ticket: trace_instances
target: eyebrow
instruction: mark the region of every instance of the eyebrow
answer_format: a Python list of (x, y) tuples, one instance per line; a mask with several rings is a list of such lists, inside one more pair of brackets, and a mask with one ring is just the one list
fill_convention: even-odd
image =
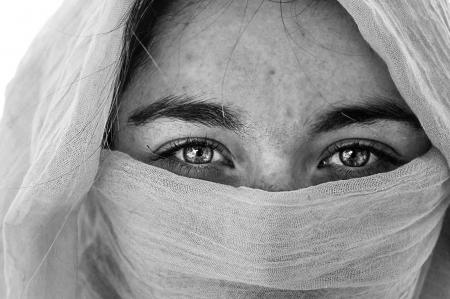
[(169, 95), (158, 100), (146, 106), (135, 111), (128, 119), (128, 123), (137, 126), (146, 124), (160, 118), (168, 118), (177, 119), (188, 122), (200, 124), (209, 127), (218, 127), (234, 131), (237, 133), (242, 132), (244, 126), (239, 112), (228, 105), (221, 105), (201, 98), (197, 96), (179, 95)]
[[(144, 125), (161, 118), (170, 118), (203, 125), (209, 127), (218, 127), (240, 133), (245, 129), (241, 115), (238, 110), (226, 105), (221, 105), (202, 98), (197, 96), (183, 95), (170, 95), (159, 99), (152, 103), (134, 111), (128, 119), (129, 124), (137, 126)], [(341, 104), (331, 105), (331, 108), (321, 113), (315, 118), (313, 122), (309, 122), (308, 127), (311, 135), (316, 135), (332, 131), (338, 130), (351, 125), (372, 125), (377, 122), (383, 120), (388, 120), (407, 123), (412, 127), (416, 129), (422, 129), (421, 124), (417, 118), (412, 112), (398, 104), (396, 100), (383, 97), (369, 97), (360, 103), (350, 104)]]
[(415, 129), (421, 129), (422, 127), (418, 119), (411, 111), (397, 103), (399, 101), (384, 97), (369, 97), (364, 99), (361, 103), (349, 104), (340, 104), (332, 106), (330, 109), (321, 114), (314, 121), (310, 126), (312, 135), (333, 131), (352, 125), (372, 125), (379, 121), (386, 120), (406, 123)]

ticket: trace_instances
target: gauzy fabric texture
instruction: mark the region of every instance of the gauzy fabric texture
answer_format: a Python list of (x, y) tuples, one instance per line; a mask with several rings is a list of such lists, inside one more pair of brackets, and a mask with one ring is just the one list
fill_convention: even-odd
[[(448, 179), (447, 165), (437, 150), (432, 149), (429, 153), (394, 171), (344, 182), (332, 182), (290, 192), (270, 192), (242, 187), (236, 188), (182, 177), (135, 160), (121, 152), (105, 152), (105, 159), (101, 165), (97, 179), (89, 195), (89, 199), (102, 207), (107, 214), (119, 248), (117, 256), (132, 295), (124, 292), (121, 297), (154, 298), (285, 298), (413, 298), (423, 265), (431, 254), (441, 229), (442, 220), (448, 205), (447, 190), (442, 184)], [(89, 230), (94, 226), (85, 224), (84, 229)]]
[[(180, 177), (135, 161), (122, 153), (106, 153), (99, 169), (102, 138), (110, 110), (123, 43), (124, 23), (133, 0), (66, 0), (32, 44), (7, 91), (5, 111), (0, 127), (2, 165), (0, 169), (0, 210), (2, 238), (0, 245), (0, 298), (101, 298), (98, 290), (108, 284), (91, 269), (104, 270), (92, 266), (103, 257), (105, 264), (113, 264), (110, 256), (98, 254), (98, 259), (84, 263), (80, 259), (89, 248), (102, 252), (103, 248), (90, 247), (89, 243), (99, 237), (108, 239), (118, 263), (114, 295), (133, 293), (135, 298), (232, 297), (377, 298), (450, 298), (450, 223), (444, 215), (447, 204), (446, 168), (450, 159), (450, 3), (446, 0), (339, 0), (341, 4), (353, 17), (363, 37), (384, 60), (399, 91), (418, 118), (435, 148), (425, 155), (392, 172), (359, 179), (335, 182), (291, 192), (271, 193), (245, 188), (235, 188)], [(85, 230), (88, 220), (101, 218), (93, 229)]]

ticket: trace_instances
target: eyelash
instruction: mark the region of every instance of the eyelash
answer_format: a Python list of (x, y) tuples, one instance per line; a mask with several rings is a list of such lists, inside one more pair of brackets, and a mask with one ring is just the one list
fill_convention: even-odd
[[(380, 146), (378, 142), (375, 142), (371, 140), (361, 139), (346, 139), (333, 144), (327, 148), (325, 150), (322, 156), (326, 156), (320, 160), (322, 161), (329, 158), (334, 154), (341, 151), (349, 149), (353, 149), (366, 150), (378, 156), (387, 160), (392, 163), (394, 163), (399, 160), (393, 154), (397, 154), (395, 150), (385, 145), (384, 146)], [(381, 147), (387, 147), (389, 151), (393, 152), (392, 155), (387, 153)]]
[(156, 152), (152, 152), (153, 156), (150, 161), (166, 161), (169, 169), (173, 169), (181, 174), (186, 175), (190, 174), (194, 170), (197, 176), (202, 176), (219, 175), (220, 171), (220, 167), (217, 166), (218, 163), (196, 164), (196, 165), (181, 161), (173, 155), (178, 151), (190, 146), (209, 147), (213, 151), (217, 151), (224, 157), (225, 161), (220, 164), (234, 169), (234, 164), (230, 158), (232, 155), (226, 147), (220, 143), (206, 137), (188, 137), (179, 139), (173, 140), (160, 146)]
[[(234, 165), (230, 151), (221, 143), (205, 137), (190, 137), (173, 140), (160, 146), (156, 152), (152, 152), (151, 162), (164, 161), (166, 167), (173, 170), (181, 175), (189, 176), (195, 172), (195, 177), (201, 177), (220, 176), (221, 166), (226, 166), (233, 169)], [(329, 168), (333, 170), (332, 178), (337, 179), (367, 176), (379, 172), (386, 171), (383, 167), (388, 163), (395, 168), (405, 163), (405, 162), (395, 156), (398, 156), (395, 150), (386, 145), (382, 145), (378, 142), (362, 139), (348, 139), (337, 142), (326, 148), (320, 156), (320, 161), (316, 168), (321, 169)], [(380, 163), (372, 163), (378, 165), (370, 165), (363, 167), (356, 167), (352, 169), (346, 166), (327, 165), (325, 161), (329, 159), (334, 155), (348, 149), (354, 149), (365, 150), (379, 158)], [(192, 146), (208, 147), (213, 151), (217, 151), (224, 157), (224, 161), (220, 163), (193, 164), (182, 161), (175, 157), (175, 153), (187, 147), (194, 147)], [(386, 152), (392, 152), (391, 154)]]
[[(393, 169), (406, 163), (406, 162), (397, 157), (399, 156), (395, 150), (390, 147), (371, 140), (361, 139), (356, 140), (348, 139), (346, 140), (342, 140), (333, 144), (326, 149), (321, 156), (322, 157), (317, 167), (318, 169), (333, 168), (336, 173), (336, 179), (337, 179), (368, 176), (380, 172), (388, 171), (378, 164), (386, 166), (386, 162), (394, 166)], [(348, 166), (332, 166), (326, 165), (325, 161), (330, 159), (334, 155), (348, 149), (365, 150), (379, 158), (380, 163), (374, 163), (375, 165), (371, 165), (360, 167), (349, 168)]]

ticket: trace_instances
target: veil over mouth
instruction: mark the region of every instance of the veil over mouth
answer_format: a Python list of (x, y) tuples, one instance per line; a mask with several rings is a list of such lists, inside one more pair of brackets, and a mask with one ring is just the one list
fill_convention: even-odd
[[(0, 170), (0, 216), (2, 220), (0, 295), (6, 298), (79, 298), (86, 280), (95, 280), (95, 276), (80, 276), (79, 256), (97, 236), (82, 230), (84, 218), (79, 218), (79, 208), (88, 213), (85, 203), (96, 197), (106, 215), (114, 220), (110, 223), (96, 223), (101, 227), (112, 227), (115, 233), (104, 238), (116, 238), (120, 247), (114, 249), (126, 259), (121, 270), (129, 284), (117, 293), (142, 290), (153, 284), (153, 295), (165, 294), (158, 286), (172, 289), (174, 297), (200, 295), (205, 297), (260, 295), (299, 296), (295, 291), (310, 291), (313, 297), (349, 298), (344, 294), (369, 298), (450, 298), (450, 247), (450, 223), (444, 219), (448, 202), (447, 167), (450, 156), (450, 3), (445, 0), (339, 0), (341, 4), (353, 17), (363, 37), (385, 62), (400, 93), (418, 118), (434, 147), (429, 153), (392, 172), (354, 180), (333, 182), (319, 193), (317, 188), (271, 194), (244, 188), (233, 188), (205, 182), (192, 187), (192, 181), (143, 165), (123, 154), (114, 152), (101, 159), (102, 140), (112, 104), (125, 32), (123, 22), (134, 0), (98, 0), (86, 2), (67, 0), (42, 30), (22, 62), (7, 92), (5, 111), (0, 127), (2, 166)], [(297, 234), (314, 222), (318, 238), (307, 239), (309, 233)], [(149, 208), (150, 194), (165, 199)], [(134, 192), (129, 204), (118, 199), (126, 197), (125, 191)], [(349, 211), (368, 217), (351, 220)], [(170, 257), (171, 263), (161, 263), (161, 256)], [(155, 217), (143, 217), (146, 208)], [(152, 253), (141, 250), (147, 246), (155, 249)], [(246, 249), (255, 254), (251, 256), (242, 256)], [(334, 225), (325, 221), (327, 216), (335, 220)], [(189, 194), (196, 194), (195, 200), (190, 201)], [(212, 201), (221, 209), (213, 210)], [(301, 236), (304, 243), (294, 243)], [(249, 284), (256, 287), (247, 293)], [(374, 203), (366, 201), (374, 196)]]

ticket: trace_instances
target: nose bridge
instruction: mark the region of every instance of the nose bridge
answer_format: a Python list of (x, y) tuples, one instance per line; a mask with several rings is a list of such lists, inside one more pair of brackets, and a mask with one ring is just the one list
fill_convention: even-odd
[(285, 181), (281, 182), (270, 182), (266, 180), (260, 180), (256, 182), (251, 186), (249, 187), (267, 191), (272, 192), (291, 191), (296, 189), (293, 184), (290, 183)]
[(288, 155), (284, 155), (276, 157), (270, 155), (259, 161), (258, 166), (253, 173), (252, 177), (249, 181), (250, 183), (248, 187), (259, 189), (272, 192), (289, 191), (298, 189), (306, 185), (306, 178), (305, 174), (301, 172), (293, 159), (290, 159)]

